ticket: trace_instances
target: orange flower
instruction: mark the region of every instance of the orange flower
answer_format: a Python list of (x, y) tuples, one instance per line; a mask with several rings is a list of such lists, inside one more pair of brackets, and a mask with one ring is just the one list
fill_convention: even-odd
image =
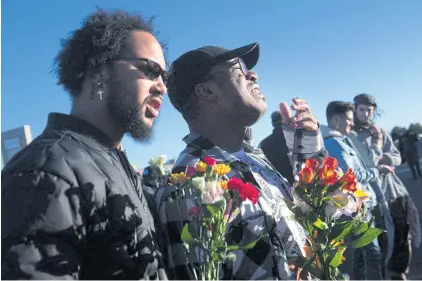
[(307, 242), (304, 247), (304, 250), (306, 258), (309, 259), (311, 258), (313, 253), (311, 248)]
[(315, 169), (319, 164), (317, 160), (312, 158), (310, 158), (306, 160), (305, 163), (305, 168), (311, 168), (312, 170), (316, 170)]
[(323, 182), (330, 185), (336, 183), (338, 179), (337, 180), (337, 175), (336, 170), (338, 167), (338, 163), (337, 159), (329, 156), (323, 159), (322, 168), (320, 173), (320, 177)]
[(311, 183), (314, 178), (315, 174), (314, 170), (310, 167), (305, 167), (298, 173), (299, 181), (300, 183), (307, 184)]
[(341, 183), (345, 183), (345, 186), (344, 184), (343, 189), (351, 192), (355, 192), (357, 189), (356, 185), (357, 185), (355, 174), (351, 169), (348, 169), (346, 173), (344, 174), (340, 180)]
[(336, 170), (338, 167), (338, 163), (337, 159), (329, 156), (323, 159), (322, 167), (323, 166), (329, 166), (327, 167), (333, 170)]

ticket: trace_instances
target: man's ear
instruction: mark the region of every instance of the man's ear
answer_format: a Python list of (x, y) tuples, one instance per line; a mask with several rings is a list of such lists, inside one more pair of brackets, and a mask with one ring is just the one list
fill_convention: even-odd
[(194, 94), (198, 96), (201, 99), (208, 101), (213, 101), (217, 100), (217, 96), (216, 91), (213, 91), (212, 88), (210, 88), (208, 84), (204, 83), (200, 83), (196, 85), (195, 84), (194, 93)]

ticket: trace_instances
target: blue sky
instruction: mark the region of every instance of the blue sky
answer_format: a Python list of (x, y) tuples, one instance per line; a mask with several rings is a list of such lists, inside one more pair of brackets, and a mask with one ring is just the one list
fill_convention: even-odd
[[(70, 96), (56, 85), (56, 78), (50, 72), (54, 56), (59, 50), (61, 38), (80, 26), (81, 20), (97, 6), (107, 9), (121, 8), (148, 16), (157, 15), (155, 24), (160, 33), (159, 39), (167, 42), (169, 49), (169, 59), (173, 60), (186, 51), (206, 45), (216, 45), (232, 48), (254, 42), (261, 43), (261, 58), (256, 68), (262, 92), (267, 96), (268, 112), (254, 127), (254, 141), (258, 144), (271, 130), (270, 113), (278, 108), (279, 101), (287, 101), (296, 96), (308, 100), (317, 118), (325, 124), (325, 107), (328, 102), (334, 100), (350, 100), (358, 93), (367, 92), (376, 96), (384, 115), (378, 122), (382, 127), (390, 129), (395, 125), (407, 126), (412, 122), (422, 122), (422, 1), (359, 0), (281, 1), (230, 1), (224, 0), (204, 1), (170, 0), (166, 1), (154, 0), (95, 1), (85, 0), (62, 1), (46, 0), (3, 0), (2, 5), (2, 81), (1, 89), (2, 131), (26, 124), (31, 126), (33, 138), (41, 133), (46, 123), (48, 113), (53, 111), (67, 113), (70, 109)], [(152, 156), (165, 154), (169, 157), (176, 157), (185, 146), (181, 139), (188, 133), (187, 125), (166, 98), (155, 131), (155, 137), (151, 145), (140, 145), (125, 137), (123, 145), (128, 150), (130, 161), (140, 167), (144, 167)]]

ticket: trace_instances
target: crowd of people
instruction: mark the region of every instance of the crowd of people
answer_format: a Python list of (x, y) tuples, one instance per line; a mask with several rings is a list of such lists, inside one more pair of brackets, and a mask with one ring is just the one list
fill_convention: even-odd
[[(257, 74), (253, 70), (259, 61), (260, 45), (255, 43), (230, 50), (215, 46), (206, 46), (184, 53), (173, 62), (167, 71), (162, 46), (155, 36), (156, 32), (151, 23), (140, 16), (120, 11), (97, 11), (92, 14), (66, 39), (55, 61), (58, 81), (72, 97), (71, 114), (50, 113), (44, 132), (10, 160), (2, 171), (2, 279), (117, 279), (180, 280), (203, 279), (195, 269), (204, 261), (193, 252), (187, 252), (181, 240), (180, 224), (190, 219), (182, 199), (167, 200), (173, 189), (168, 183), (169, 174), (184, 172), (208, 156), (231, 166), (229, 177), (236, 177), (252, 184), (262, 194), (256, 203), (246, 200), (241, 204), (239, 212), (232, 215), (226, 235), (230, 243), (244, 245), (256, 240), (262, 231), (262, 238), (250, 249), (236, 251), (236, 259), (223, 264), (220, 279), (251, 280), (269, 279), (278, 280), (297, 278), (297, 257), (304, 255), (305, 234), (299, 224), (286, 212), (286, 201), (293, 201), (291, 187), (305, 159), (313, 158), (319, 161), (328, 155), (335, 157), (343, 170), (353, 169), (357, 180), (370, 196), (367, 205), (374, 219), (372, 226), (387, 229), (385, 234), (365, 247), (353, 250), (353, 279), (364, 280), (405, 279), (411, 256), (411, 241), (419, 246), (421, 229), (417, 210), (406, 188), (394, 172), (394, 167), (401, 165), (401, 157), (388, 132), (378, 127), (373, 118), (378, 106), (374, 97), (367, 94), (356, 95), (354, 102), (334, 101), (329, 103), (326, 112), (328, 126), (322, 126), (312, 113), (311, 106), (302, 98), (293, 98), (291, 104), (280, 103), (278, 111), (271, 114), (274, 131), (255, 148), (252, 144), (252, 126), (263, 116), (267, 108), (265, 97), (260, 91)], [(121, 149), (122, 138), (126, 134), (141, 142), (149, 139), (165, 93), (187, 124), (190, 132), (184, 139), (186, 147), (179, 155), (171, 171), (163, 174), (148, 166), (142, 176), (134, 170)]]

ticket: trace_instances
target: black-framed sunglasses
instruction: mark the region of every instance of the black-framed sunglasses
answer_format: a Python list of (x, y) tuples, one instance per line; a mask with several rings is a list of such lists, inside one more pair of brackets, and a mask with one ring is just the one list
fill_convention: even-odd
[(151, 80), (155, 80), (159, 78), (161, 76), (165, 84), (168, 79), (168, 72), (161, 68), (161, 66), (156, 62), (152, 60), (144, 58), (132, 58), (120, 57), (115, 60), (117, 61), (120, 60), (129, 61), (140, 62), (142, 63), (135, 63), (134, 66), (135, 67), (139, 70), (143, 72), (147, 78)]
[(235, 58), (235, 60), (231, 62), (223, 61), (215, 64), (213, 67), (219, 64), (221, 64), (226, 63), (229, 67), (221, 70), (211, 75), (205, 77), (204, 79), (206, 80), (210, 79), (215, 76), (221, 73), (230, 69), (230, 67), (235, 66), (235, 65), (239, 64), (240, 67), (235, 67), (241, 70), (242, 74), (246, 76), (247, 75), (249, 71), (246, 65), (241, 58), (237, 57), (239, 58)]

